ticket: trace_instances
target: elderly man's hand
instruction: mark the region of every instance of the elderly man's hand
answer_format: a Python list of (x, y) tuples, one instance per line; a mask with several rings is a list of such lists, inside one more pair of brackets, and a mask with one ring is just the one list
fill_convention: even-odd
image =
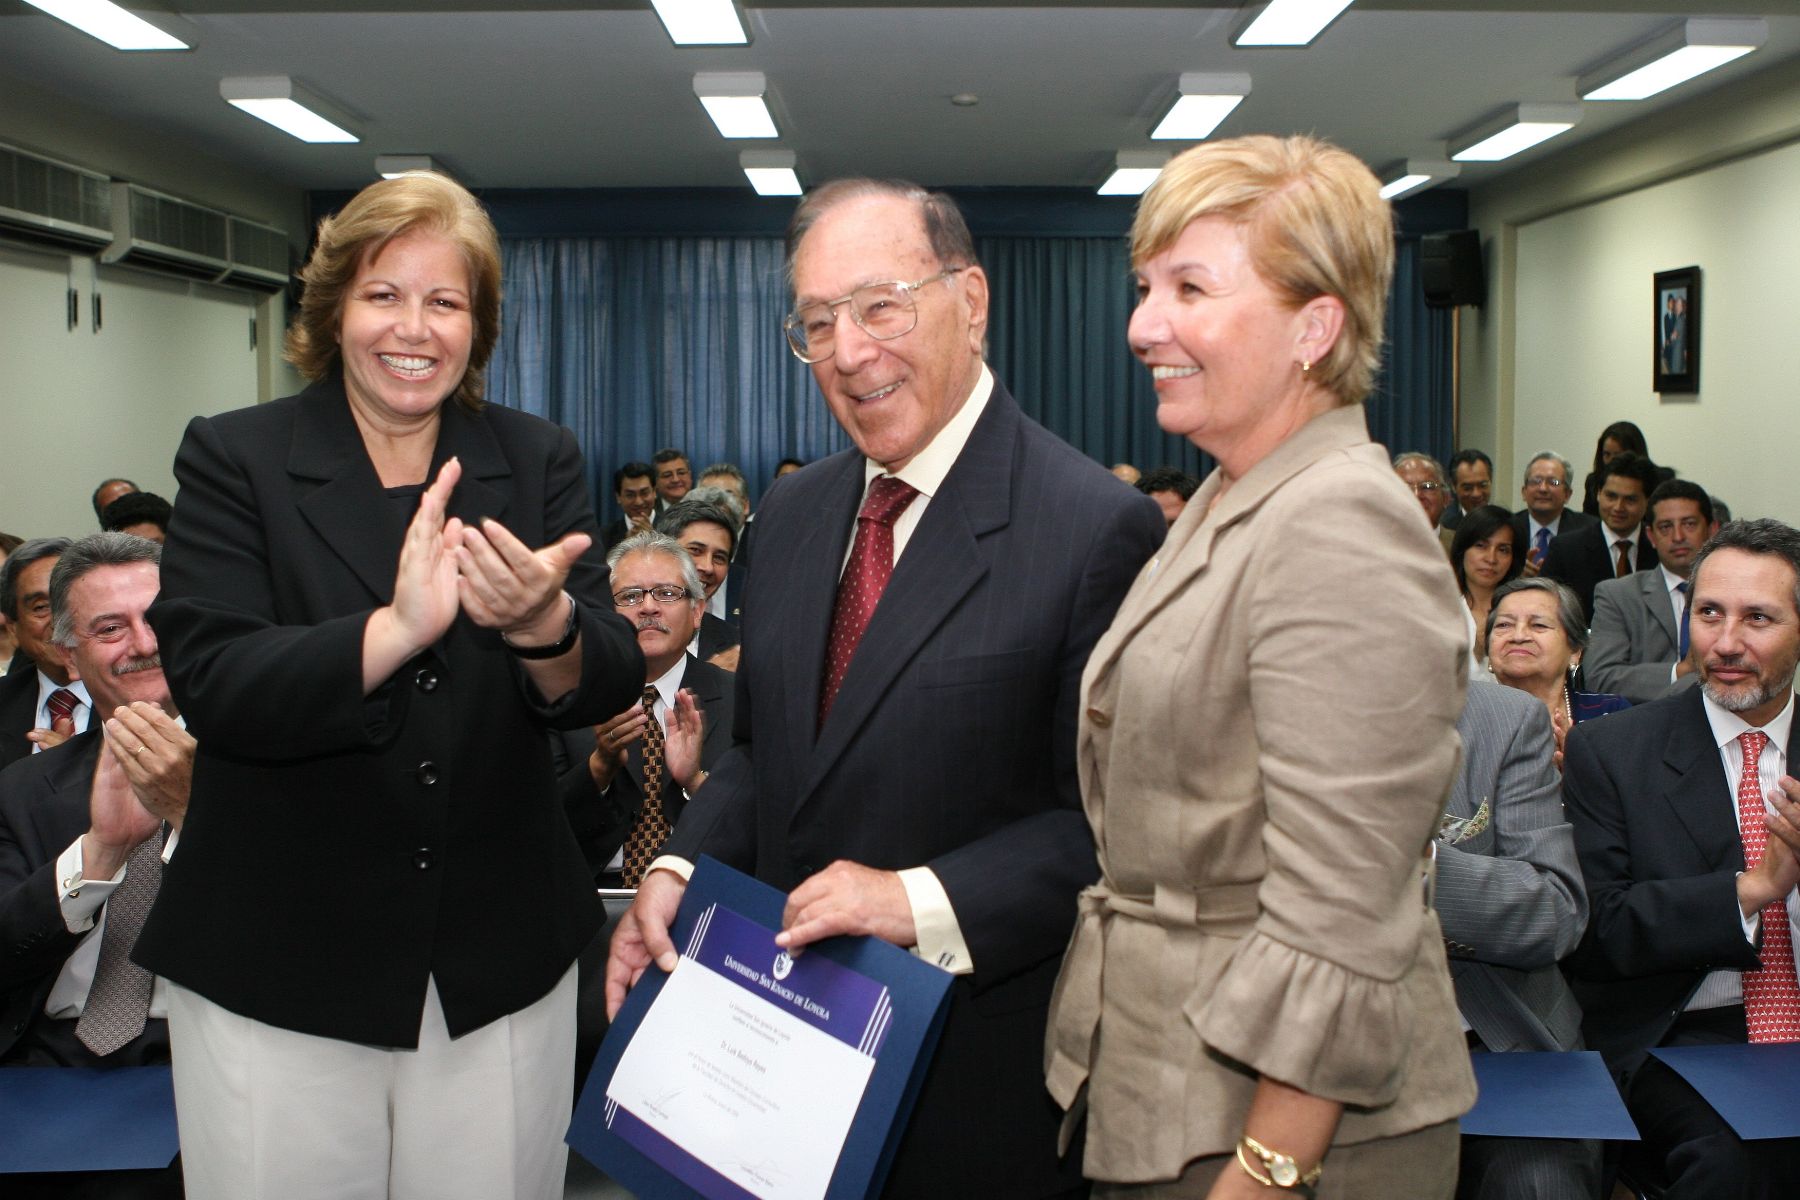
[(783, 931), (776, 936), (777, 944), (794, 953), (811, 943), (839, 935), (871, 935), (906, 949), (917, 943), (917, 934), (908, 893), (897, 872), (878, 870), (841, 859), (806, 880), (790, 894), (783, 915)]
[(143, 807), (178, 830), (182, 827), (190, 791), (196, 740), (156, 704), (139, 701), (118, 709), (106, 723), (106, 746), (123, 770), (135, 795)]
[(605, 969), (605, 998), (608, 1021), (615, 1017), (628, 992), (652, 963), (665, 973), (673, 970), (678, 960), (678, 954), (668, 932), (687, 886), (679, 875), (667, 870), (654, 870), (643, 880), (633, 904), (621, 919), (612, 939)]

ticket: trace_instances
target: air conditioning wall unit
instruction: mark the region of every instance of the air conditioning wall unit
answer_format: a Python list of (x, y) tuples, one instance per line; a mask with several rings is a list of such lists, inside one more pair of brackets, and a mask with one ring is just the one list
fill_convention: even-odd
[(0, 235), (31, 243), (90, 252), (108, 245), (113, 237), (113, 187), (109, 177), (0, 143)]
[(286, 231), (233, 216), (228, 218), (229, 269), (217, 282), (268, 292), (282, 291), (288, 284), (293, 266), (290, 245)]
[(113, 183), (113, 238), (100, 257), (104, 263), (121, 264), (210, 281), (226, 273), (229, 267), (228, 215), (123, 181)]

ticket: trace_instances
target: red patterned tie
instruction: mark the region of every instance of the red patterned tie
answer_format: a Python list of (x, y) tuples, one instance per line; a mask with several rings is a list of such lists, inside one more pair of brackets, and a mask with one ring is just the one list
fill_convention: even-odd
[(50, 727), (54, 729), (58, 721), (69, 721), (72, 725), (74, 711), (80, 700), (70, 689), (57, 688), (46, 698), (46, 706), (50, 720)]
[(919, 491), (895, 477), (883, 475), (872, 481), (857, 517), (857, 528), (852, 549), (841, 578), (832, 619), (818, 719), (822, 727), (841, 686), (851, 660), (892, 573), (894, 556), (893, 524)]
[[(1752, 1043), (1800, 1041), (1800, 982), (1797, 978), (1789, 921), (1785, 902), (1777, 900), (1761, 909), (1762, 945), (1760, 954), (1761, 970), (1743, 972), (1742, 980), (1749, 1039)], [(1740, 734), (1744, 764), (1737, 795), (1739, 823), (1747, 868), (1753, 869), (1762, 859), (1767, 840), (1764, 802), (1758, 771), (1759, 754), (1770, 739), (1759, 730)]]

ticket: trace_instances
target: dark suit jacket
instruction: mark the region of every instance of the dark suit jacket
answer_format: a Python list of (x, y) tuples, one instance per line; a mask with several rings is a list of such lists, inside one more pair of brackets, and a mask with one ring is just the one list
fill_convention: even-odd
[[(559, 773), (558, 791), (590, 867), (597, 877), (622, 846), (643, 806), (644, 791), (642, 742), (629, 747), (624, 766), (604, 793), (596, 789), (586, 761), (595, 746), (591, 729), (559, 732), (568, 766)], [(692, 691), (705, 723), (700, 761), (702, 769), (711, 771), (730, 745), (734, 702), (734, 680), (732, 674), (688, 655), (680, 687)], [(679, 787), (665, 787), (664, 812), (672, 824), (679, 819), (687, 800)]]
[(928, 865), (942, 882), (973, 957), (974, 973), (956, 980), (949, 1019), (890, 1179), (889, 1194), (943, 1196), (949, 1172), (963, 1195), (1034, 1197), (1077, 1183), (1079, 1156), (1056, 1162), (1057, 1112), (1042, 1084), (1043, 1035), (1050, 988), (1074, 923), (1076, 894), (1099, 874), (1073, 767), (1081, 667), (1135, 574), (1166, 534), (1159, 509), (1024, 416), (998, 382), (985, 410), (897, 563), (822, 731), (817, 724), (822, 669), (839, 576), (864, 488), (864, 458), (849, 450), (777, 481), (758, 510), (758, 554), (746, 588), (745, 657), (738, 678), (735, 746), (690, 804), (667, 849), (687, 858), (709, 853), (787, 891), (840, 857), (885, 870)]
[(1746, 867), (1735, 818), (1734, 782), (1727, 779), (1704, 712), (1700, 690), (1694, 690), (1573, 727), (1566, 740), (1563, 786), (1591, 906), (1587, 933), (1568, 966), (1586, 1016), (1583, 1029), (1588, 1045), (1602, 1053), (1615, 1073), (1629, 1074), (1661, 1039), (1710, 969), (1757, 969), (1757, 949), (1744, 939), (1734, 877)]
[[(363, 697), (360, 645), (370, 612), (389, 601), (408, 510), (383, 492), (336, 379), (291, 398), (190, 423), (174, 467), (180, 488), (152, 619), (172, 690), (199, 744), (188, 817), (135, 955), (146, 966), (234, 1012), (300, 1032), (398, 1048), (415, 1046), (428, 977), (434, 978), (453, 1037), (535, 1002), (553, 987), (603, 919), (586, 865), (557, 802), (545, 729), (586, 727), (624, 710), (640, 689), (645, 667), (628, 624), (614, 612), (597, 546), (569, 574), (581, 630), (582, 686), (547, 705), (497, 634), (459, 615), (445, 636)], [(468, 522), (491, 515), (533, 548), (574, 530), (594, 531), (580, 456), (568, 431), (498, 405), (476, 413), (446, 402), (430, 475), (453, 453), (464, 469), (448, 510)]]
[[(1616, 578), (1616, 561), (1611, 549), (1612, 535), (1600, 521), (1575, 531), (1563, 533), (1552, 540), (1540, 573), (1570, 586), (1581, 597), (1584, 617), (1592, 621), (1594, 591), (1599, 582)], [(1646, 535), (1640, 529), (1632, 554), (1634, 572), (1647, 570), (1658, 565), (1658, 558)]]
[(105, 1058), (94, 1055), (73, 1036), (72, 1021), (51, 1022), (42, 1010), (63, 965), (85, 935), (69, 933), (60, 912), (54, 871), (57, 857), (89, 828), (89, 794), (98, 754), (103, 752), (101, 734), (94, 730), (0, 773), (0, 1062), (24, 1039), (49, 1041), (57, 1058), (72, 1066), (131, 1066), (168, 1060), (165, 1021), (151, 1020), (139, 1037)]
[[(1528, 509), (1521, 508), (1513, 513), (1510, 520), (1515, 539), (1515, 545), (1523, 563), (1523, 556), (1531, 549), (1530, 514)], [(1566, 506), (1551, 540), (1553, 544), (1556, 537), (1598, 524), (1597, 519), (1582, 513)]]
[(29, 756), (33, 745), (24, 736), (36, 726), (38, 687), (38, 672), (32, 660), (21, 655), (0, 681), (0, 767)]
[(741, 641), (740, 628), (708, 612), (703, 611), (700, 624), (697, 651), (701, 661), (709, 660), (716, 654), (739, 645)]

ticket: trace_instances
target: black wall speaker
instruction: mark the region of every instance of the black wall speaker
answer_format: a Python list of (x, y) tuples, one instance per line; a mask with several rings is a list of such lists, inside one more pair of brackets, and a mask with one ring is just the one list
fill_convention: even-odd
[(1425, 302), (1431, 307), (1481, 306), (1485, 301), (1485, 284), (1479, 231), (1465, 230), (1421, 237), (1420, 275)]

